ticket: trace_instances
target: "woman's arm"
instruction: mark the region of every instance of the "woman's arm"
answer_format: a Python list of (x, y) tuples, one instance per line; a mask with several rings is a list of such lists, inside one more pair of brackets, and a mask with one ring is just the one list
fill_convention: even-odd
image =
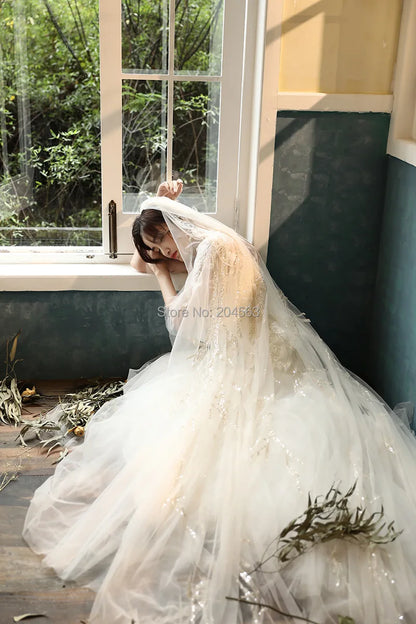
[(136, 248), (130, 262), (130, 264), (134, 269), (140, 273), (145, 273), (149, 272), (147, 263), (142, 259), (139, 253)]
[[(165, 305), (168, 305), (173, 298), (177, 293), (170, 276), (170, 272), (184, 272), (186, 271), (184, 263), (166, 258), (160, 254), (153, 252), (154, 251), (149, 252), (152, 257), (159, 257), (164, 260), (158, 264), (151, 263), (147, 263), (141, 258), (140, 254), (136, 251), (130, 263), (137, 271), (144, 273), (153, 273), (157, 279), (161, 290)], [(180, 267), (175, 266), (173, 265), (180, 265)]]
[(155, 275), (159, 283), (160, 288), (164, 301), (165, 305), (168, 305), (177, 294), (176, 289), (172, 281), (171, 275), (166, 262), (162, 262), (157, 264), (148, 264), (148, 266)]
[[(150, 267), (149, 269), (149, 264), (144, 261), (136, 249), (132, 258), (130, 264), (135, 270), (141, 273), (154, 273)], [(164, 260), (168, 268), (170, 273), (186, 273), (186, 268), (184, 263), (177, 260), (164, 258), (160, 253), (154, 257), (159, 257)]]

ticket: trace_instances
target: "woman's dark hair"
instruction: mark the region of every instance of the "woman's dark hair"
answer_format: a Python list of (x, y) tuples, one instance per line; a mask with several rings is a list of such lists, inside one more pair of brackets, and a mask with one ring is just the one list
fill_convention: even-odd
[(152, 249), (144, 243), (142, 236), (144, 232), (148, 238), (157, 238), (160, 234), (161, 226), (166, 226), (166, 223), (160, 210), (154, 209), (146, 209), (139, 215), (136, 218), (133, 225), (132, 232), (133, 239), (135, 246), (143, 260), (148, 263), (156, 263), (160, 262), (160, 259), (155, 259), (150, 256), (148, 252)]

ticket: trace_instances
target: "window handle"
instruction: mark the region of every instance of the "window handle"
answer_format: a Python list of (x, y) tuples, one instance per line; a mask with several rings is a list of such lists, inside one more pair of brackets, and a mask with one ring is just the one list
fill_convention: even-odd
[(109, 229), (109, 257), (114, 259), (117, 258), (117, 217), (116, 204), (112, 199), (108, 206), (108, 211), (109, 223), (108, 221)]

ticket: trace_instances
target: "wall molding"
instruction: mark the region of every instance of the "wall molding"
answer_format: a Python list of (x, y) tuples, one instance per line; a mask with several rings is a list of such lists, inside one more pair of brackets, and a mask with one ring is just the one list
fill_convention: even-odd
[(387, 147), (387, 153), (416, 167), (416, 82), (414, 78), (416, 71), (416, 0), (405, 0), (403, 10), (395, 78), (394, 91), (395, 98)]
[(320, 111), (349, 112), (370, 112), (391, 113), (393, 108), (393, 94), (342, 94), (287, 92), (281, 92), (277, 94), (276, 110)]

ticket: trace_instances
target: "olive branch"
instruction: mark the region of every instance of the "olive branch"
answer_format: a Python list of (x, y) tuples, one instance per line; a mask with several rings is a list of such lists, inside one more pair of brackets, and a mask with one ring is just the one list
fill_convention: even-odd
[[(25, 421), (19, 435), (20, 441), (23, 446), (27, 446), (25, 438), (29, 433), (34, 434), (43, 447), (48, 447), (48, 453), (63, 443), (67, 435), (71, 434), (78, 437), (82, 437), (86, 426), (93, 415), (104, 403), (121, 395), (123, 391), (124, 381), (111, 381), (103, 383), (96, 383), (77, 392), (67, 394), (59, 403), (62, 413), (57, 422), (49, 419), (47, 414), (33, 421)], [(46, 433), (46, 437), (41, 436)]]
[[(334, 484), (325, 495), (320, 495), (312, 499), (308, 494), (308, 505), (304, 512), (286, 525), (277, 538), (275, 538), (267, 548), (262, 559), (249, 574), (250, 575), (258, 571), (266, 572), (263, 568), (270, 560), (275, 560), (279, 566), (290, 564), (294, 559), (308, 551), (319, 543), (323, 543), (336, 539), (346, 539), (362, 545), (390, 543), (397, 539), (403, 531), (395, 531), (394, 521), (389, 522), (385, 519), (383, 506), (376, 512), (368, 513), (365, 507), (358, 506), (354, 508), (349, 507), (350, 500), (355, 491), (357, 483), (356, 481), (344, 495)], [(308, 622), (312, 624), (319, 624), (306, 617), (288, 614), (274, 606), (257, 601), (252, 601), (241, 598), (226, 596), (226, 599), (236, 601), (261, 608), (267, 608), (284, 616)], [(354, 620), (347, 616), (338, 615), (338, 624), (355, 624)]]
[(5, 376), (0, 382), (0, 421), (5, 424), (11, 424), (18, 425), (21, 420), (22, 398), (18, 388), (16, 374), (14, 370), (16, 363), (21, 360), (16, 360), (17, 343), (20, 331), (11, 339), (6, 342), (6, 358), (5, 363), (6, 365)]
[(285, 564), (307, 551), (318, 543), (323, 543), (336, 539), (345, 539), (365, 545), (370, 544), (384, 544), (394, 541), (403, 532), (394, 530), (394, 521), (386, 522), (383, 505), (379, 510), (369, 514), (365, 507), (358, 506), (354, 508), (350, 507), (349, 502), (356, 489), (356, 481), (344, 495), (334, 484), (325, 495), (316, 496), (313, 500), (308, 494), (308, 505), (305, 511), (287, 525), (265, 551), (262, 561), (257, 565), (254, 571), (260, 570), (270, 559), (276, 559), (280, 564)]

